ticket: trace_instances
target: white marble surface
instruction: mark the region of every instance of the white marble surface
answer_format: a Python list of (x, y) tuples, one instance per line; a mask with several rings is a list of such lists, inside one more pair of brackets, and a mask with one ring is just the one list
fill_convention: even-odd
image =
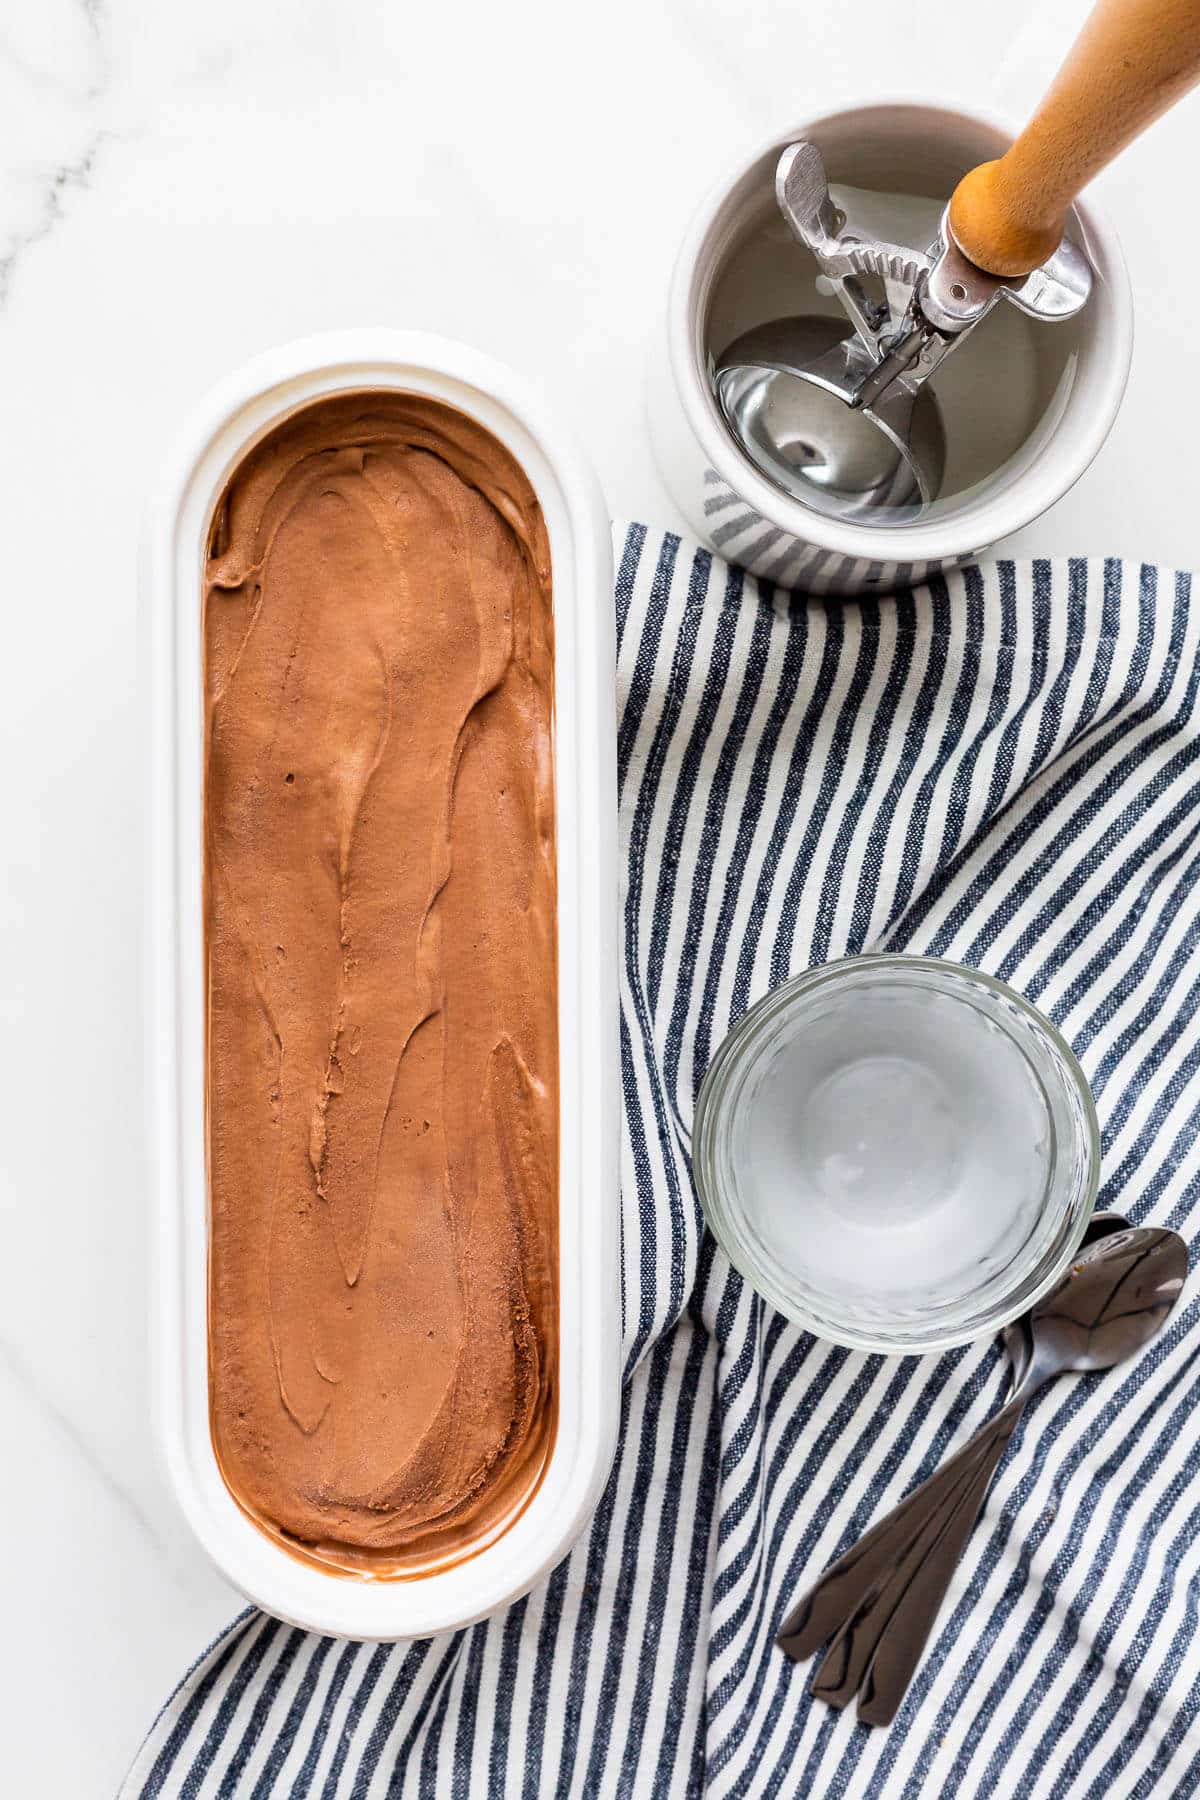
[[(419, 5), (403, 0), (9, 0), (0, 10), (0, 481), (4, 552), (0, 700), (6, 865), (0, 888), (0, 1086), (6, 1101), (0, 1172), (0, 1399), (2, 1430), (4, 1791), (38, 1800), (109, 1795), (152, 1712), (185, 1664), (238, 1604), (183, 1534), (158, 1478), (148, 1424), (144, 1311), (146, 1226), (140, 1080), (140, 728), (136, 688), (135, 544), (144, 487), (177, 415), (221, 371), (271, 342), (335, 324), (408, 323), (471, 339), (541, 379), (589, 443), (614, 512), (674, 523), (642, 431), (642, 360), (685, 214), (725, 160), (791, 115), (852, 94), (904, 91), (1027, 107), (1085, 9), (1083, 0), (1017, 0), (1005, 9), (923, 0), (615, 0), (591, 9), (551, 0)], [(1200, 288), (1200, 240), (1189, 231), (1200, 102), (1190, 101), (1129, 154), (1105, 183), (1133, 265), (1139, 339), (1129, 400), (1108, 448), (1078, 489), (1016, 543), (1019, 550), (1113, 552), (1188, 563), (1195, 557), (1190, 411), (1200, 397), (1187, 302)]]

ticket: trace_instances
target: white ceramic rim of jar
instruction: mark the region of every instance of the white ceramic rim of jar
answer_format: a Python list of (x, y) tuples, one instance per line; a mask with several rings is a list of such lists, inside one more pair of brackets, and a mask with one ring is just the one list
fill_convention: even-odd
[(701, 288), (700, 273), (721, 215), (738, 184), (770, 152), (851, 114), (915, 108), (945, 122), (996, 131), (1011, 140), (1019, 129), (1011, 120), (985, 109), (951, 108), (921, 95), (865, 97), (804, 118), (784, 132), (775, 131), (729, 169), (696, 212), (681, 244), (672, 273), (667, 306), (668, 352), (674, 386), (691, 430), (713, 469), (769, 523), (823, 550), (870, 561), (916, 564), (961, 561), (1028, 525), (1062, 497), (1086, 471), (1104, 443), (1119, 410), (1127, 383), (1133, 348), (1133, 309), (1128, 270), (1116, 230), (1102, 207), (1092, 197), (1076, 201), (1074, 209), (1096, 277), (1084, 316), (1095, 345), (1082, 389), (1078, 372), (1062, 417), (1035, 461), (1011, 482), (960, 507), (946, 520), (889, 529), (838, 522), (784, 495), (736, 447), (720, 417), (704, 365), (702, 327), (707, 288)]
[[(843, 958), (802, 971), (759, 998), (723, 1038), (709, 1064), (697, 1096), (692, 1137), (693, 1173), (705, 1220), (727, 1257), (756, 1291), (794, 1323), (824, 1340), (858, 1351), (892, 1355), (917, 1355), (938, 1352), (992, 1335), (1023, 1314), (1060, 1278), (1081, 1244), (1098, 1194), (1102, 1149), (1099, 1121), (1090, 1087), (1073, 1050), (1051, 1020), (1014, 988), (979, 969), (944, 958), (889, 952), (872, 952)], [(780, 1287), (736, 1230), (736, 1222), (706, 1171), (715, 1170), (714, 1135), (727, 1084), (739, 1057), (756, 1038), (765, 1021), (821, 985), (868, 970), (898, 965), (957, 977), (1011, 1003), (1048, 1041), (1080, 1106), (1088, 1158), (1076, 1211), (1054, 1252), (1039, 1269), (1024, 1271), (1004, 1304), (981, 1321), (920, 1336), (907, 1333), (889, 1338), (817, 1315)]]

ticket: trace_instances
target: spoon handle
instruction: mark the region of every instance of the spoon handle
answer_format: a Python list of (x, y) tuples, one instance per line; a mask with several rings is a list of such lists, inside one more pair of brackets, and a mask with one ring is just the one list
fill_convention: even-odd
[(1042, 265), (1061, 242), (1067, 209), (1083, 187), (1127, 145), (1200, 79), (1200, 9), (1194, 0), (1098, 0), (1041, 106), (1006, 154), (969, 172), (951, 198), (950, 227), (959, 248), (978, 266), (998, 276), (1019, 277)]
[[(862, 1680), (873, 1682), (872, 1699), (883, 1709), (896, 1697), (889, 1719), (902, 1696), (988, 1488), (1028, 1397), (1028, 1390), (1014, 1395), (963, 1447), (832, 1565), (786, 1620), (776, 1640), (793, 1660), (804, 1660), (832, 1637), (829, 1651), (816, 1672), (812, 1691), (836, 1706), (845, 1706)], [(907, 1667), (898, 1690), (895, 1672)]]
[(978, 1437), (974, 1437), (832, 1563), (786, 1618), (776, 1640), (793, 1660), (806, 1660), (838, 1630), (870, 1593), (881, 1584), (919, 1534), (928, 1515), (953, 1506), (964, 1484), (973, 1480)]
[(859, 1689), (858, 1719), (865, 1724), (888, 1725), (894, 1719), (922, 1655), (964, 1549), (981, 1512), (987, 1491), (1012, 1434), (1012, 1424), (981, 1448), (974, 1470), (926, 1558), (919, 1563), (892, 1611)]
[(978, 1484), (972, 1470), (944, 1504), (927, 1509), (916, 1522), (916, 1529), (905, 1544), (896, 1544), (896, 1556), (836, 1633), (814, 1673), (810, 1688), (814, 1696), (837, 1708), (845, 1707), (865, 1683), (883, 1648), (894, 1633), (912, 1587), (964, 1512), (970, 1524), (978, 1512)]

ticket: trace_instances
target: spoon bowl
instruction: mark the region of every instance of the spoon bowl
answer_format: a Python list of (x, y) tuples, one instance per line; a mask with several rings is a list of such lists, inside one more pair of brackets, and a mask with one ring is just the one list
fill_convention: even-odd
[[(1012, 1321), (997, 1333), (996, 1344), (1007, 1356), (1011, 1367), (1012, 1381), (1010, 1396), (1022, 1384), (1032, 1356), (1032, 1308)], [(1121, 1214), (1112, 1210), (1097, 1210), (1090, 1216), (1083, 1238), (1083, 1247), (1120, 1232), (1130, 1230), (1130, 1221)]]
[(1032, 1347), (1030, 1366), (1020, 1387), (1029, 1391), (1057, 1373), (1097, 1372), (1114, 1366), (1139, 1351), (1157, 1334), (1181, 1291), (1187, 1272), (1187, 1246), (1179, 1234), (1164, 1228), (1144, 1227), (1121, 1230), (1085, 1244), (1064, 1276), (1032, 1309), (1030, 1323)]

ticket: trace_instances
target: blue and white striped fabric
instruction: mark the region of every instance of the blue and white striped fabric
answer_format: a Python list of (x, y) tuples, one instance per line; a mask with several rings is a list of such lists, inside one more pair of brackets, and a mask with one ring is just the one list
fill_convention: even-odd
[(1200, 1790), (1200, 1310), (1193, 1282), (1160, 1340), (1138, 1362), (1100, 1379), (1059, 1382), (1037, 1399), (996, 1483), (914, 1685), (892, 1729), (872, 1731), (808, 1698), (807, 1676), (772, 1647), (772, 1629), (794, 1594), (997, 1405), (1004, 1371), (989, 1343), (922, 1360), (855, 1355), (814, 1341), (759, 1303), (703, 1234), (685, 1147), (695, 1092), (713, 1047), (752, 999), (797, 969), (868, 948), (932, 952), (982, 966), (1016, 986), (1059, 1022), (1090, 1075), (1105, 1130), (1102, 1203), (1189, 1233), (1198, 1214), (1200, 1107), (1200, 612), (1189, 611), (1189, 578), (1118, 562), (991, 563), (880, 602), (822, 603), (771, 590), (701, 551), (634, 525), (617, 541), (624, 934), (623, 1007), (626, 1388), (620, 1457), (591, 1527), (547, 1584), (509, 1612), (463, 1633), (405, 1647), (342, 1644), (244, 1614), (190, 1672), (154, 1726), (123, 1791), (129, 1796), (622, 1796), (1081, 1797), (1188, 1796)]

